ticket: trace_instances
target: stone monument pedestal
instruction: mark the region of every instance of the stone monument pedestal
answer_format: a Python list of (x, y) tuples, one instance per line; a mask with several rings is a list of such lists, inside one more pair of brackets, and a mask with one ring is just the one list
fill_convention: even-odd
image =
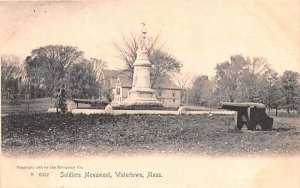
[(120, 105), (126, 105), (126, 106), (131, 105), (135, 105), (156, 106), (162, 106), (162, 103), (159, 101), (157, 99), (155, 95), (155, 91), (151, 89), (137, 90), (139, 89), (133, 89), (129, 91), (129, 93), (128, 98)]

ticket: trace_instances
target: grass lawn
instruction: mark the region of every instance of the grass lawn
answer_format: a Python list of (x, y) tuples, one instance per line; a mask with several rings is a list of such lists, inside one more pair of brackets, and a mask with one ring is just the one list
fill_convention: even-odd
[(53, 98), (40, 98), (38, 99), (2, 99), (1, 104), (1, 113), (4, 114), (10, 114), (15, 113), (13, 114), (26, 113), (35, 113), (46, 112), (50, 107), (54, 107), (55, 99)]
[(274, 117), (274, 129), (268, 132), (262, 131), (236, 131), (233, 126), (233, 117), (222, 115), (206, 116), (208, 115), (185, 115), (181, 116), (169, 115), (122, 115), (118, 116), (100, 115), (82, 115), (41, 113), (41, 114), (6, 115), (2, 117), (2, 150), (4, 155), (31, 155), (47, 156), (56, 155), (87, 155), (142, 154), (147, 153), (168, 154), (172, 153), (181, 154), (192, 154), (214, 156), (231, 156), (262, 155), (271, 156), (300, 154), (300, 117)]
[[(2, 99), (1, 104), (1, 110), (2, 114), (30, 114), (41, 113), (46, 112), (49, 108), (53, 108), (56, 101), (56, 99), (54, 98), (40, 98), (38, 99)], [(90, 108), (90, 104), (79, 104), (80, 108)]]

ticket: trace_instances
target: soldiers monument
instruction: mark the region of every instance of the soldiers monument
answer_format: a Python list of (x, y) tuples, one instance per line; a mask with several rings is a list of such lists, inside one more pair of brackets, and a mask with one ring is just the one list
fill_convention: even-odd
[(162, 102), (158, 101), (155, 95), (155, 91), (151, 88), (150, 80), (150, 76), (151, 64), (148, 58), (148, 43), (149, 43), (146, 35), (147, 33), (147, 28), (145, 27), (145, 23), (142, 23), (142, 26), (141, 35), (139, 38), (138, 42), (137, 57), (133, 65), (134, 69), (132, 87), (128, 94), (128, 98), (121, 103), (121, 106), (154, 106), (163, 107), (163, 106)]

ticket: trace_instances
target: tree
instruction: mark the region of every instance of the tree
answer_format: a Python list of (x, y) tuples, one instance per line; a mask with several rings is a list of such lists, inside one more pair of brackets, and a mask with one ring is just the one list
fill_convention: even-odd
[(244, 57), (241, 55), (235, 55), (230, 57), (230, 62), (228, 61), (221, 63), (216, 66), (216, 95), (219, 96), (220, 101), (240, 101), (261, 102), (260, 93), (263, 87), (263, 83), (262, 79), (264, 74), (270, 69), (266, 59), (256, 57), (252, 58), (248, 57)]
[(51, 96), (56, 88), (61, 86), (63, 84), (62, 81), (66, 75), (67, 72), (73, 63), (82, 59), (83, 52), (78, 51), (76, 47), (59, 45), (50, 45), (48, 46), (40, 47), (36, 49), (32, 50), (31, 55), (26, 58), (26, 67), (27, 75), (32, 79), (35, 84), (44, 86), (48, 92), (48, 96)]
[(233, 102), (236, 98), (239, 79), (239, 77), (247, 63), (246, 59), (242, 56), (240, 55), (230, 56), (230, 62), (226, 61), (217, 65), (216, 68), (216, 92), (217, 96), (219, 96), (220, 101), (228, 101)]
[(15, 78), (21, 75), (21, 70), (20, 65), (19, 67), (20, 62), (19, 58), (13, 55), (4, 55), (2, 56), (1, 57), (1, 80), (8, 80), (10, 78)]
[(245, 66), (243, 68), (240, 72), (238, 79), (239, 79), (238, 86), (238, 98), (240, 101), (261, 102), (260, 91), (263, 89), (265, 81), (263, 78), (266, 72), (270, 71), (270, 66), (267, 62), (265, 58), (260, 58), (256, 57), (252, 58), (248, 57), (246, 60)]
[(177, 73), (173, 74), (172, 78), (177, 84), (181, 90), (181, 103), (185, 103), (188, 104), (188, 93), (193, 82), (193, 77), (188, 73), (184, 74), (180, 73)]
[(68, 74), (65, 79), (67, 84), (67, 91), (68, 91), (71, 98), (89, 98), (98, 97), (99, 95), (99, 86), (96, 78), (97, 76), (94, 71), (94, 68), (92, 64), (88, 61), (83, 59), (80, 63), (73, 64), (68, 72)]
[(100, 99), (104, 101), (111, 102), (113, 99), (112, 90), (109, 83), (108, 82), (104, 76), (104, 70), (107, 66), (107, 63), (104, 61), (100, 59), (92, 58), (88, 61), (91, 63), (93, 70), (93, 74), (96, 75), (96, 80), (98, 84), (99, 90), (99, 95)]
[[(152, 65), (150, 76), (151, 85), (152, 87), (157, 83), (161, 82), (163, 79), (170, 78), (171, 75), (175, 73), (179, 73), (182, 67), (182, 63), (168, 53), (162, 50), (162, 47), (157, 47), (158, 40), (159, 36), (158, 35), (154, 38), (150, 38), (147, 45), (148, 47), (148, 56), (149, 60)], [(126, 68), (131, 72), (131, 78), (133, 75), (133, 68), (134, 70), (133, 64), (136, 60), (137, 56), (136, 52), (138, 48), (138, 37), (131, 33), (130, 37), (123, 37), (122, 43), (114, 43), (118, 56), (124, 63)]]
[(190, 94), (190, 100), (195, 104), (206, 106), (211, 104), (211, 96), (213, 88), (213, 84), (212, 83), (208, 78), (208, 76), (200, 76), (196, 78), (193, 83), (192, 86)]
[(296, 92), (298, 96), (297, 99), (298, 99), (296, 103), (297, 103), (297, 108), (296, 106), (297, 113), (299, 116), (300, 106), (300, 85), (299, 83), (297, 89), (296, 87)]
[(269, 69), (262, 77), (260, 82), (264, 85), (263, 86), (261, 89), (259, 94), (263, 103), (266, 104), (269, 110), (269, 114), (271, 109), (272, 108), (276, 109), (276, 115), (277, 117), (277, 112), (280, 104), (281, 102), (281, 95), (279, 79), (278, 73), (271, 69)]
[(20, 62), (19, 58), (13, 55), (4, 55), (2, 56), (1, 57), (1, 87), (2, 95), (7, 95), (5, 96), (9, 98), (13, 96), (14, 96), (19, 92), (20, 88), (19, 89), (20, 79), (22, 75), (22, 71), (20, 67)]
[(103, 74), (103, 70), (107, 67), (107, 63), (104, 61), (100, 59), (95, 58), (91, 58), (89, 61), (89, 62), (91, 65), (93, 70), (93, 74), (97, 75), (96, 76), (96, 78), (98, 81), (101, 80), (102, 74)]
[(285, 108), (289, 115), (290, 110), (299, 110), (297, 109), (299, 105), (299, 103), (298, 105), (300, 95), (299, 92), (299, 75), (297, 72), (289, 71), (285, 71), (282, 76), (280, 82), (280, 88), (282, 95), (283, 100), (282, 102), (283, 108)]

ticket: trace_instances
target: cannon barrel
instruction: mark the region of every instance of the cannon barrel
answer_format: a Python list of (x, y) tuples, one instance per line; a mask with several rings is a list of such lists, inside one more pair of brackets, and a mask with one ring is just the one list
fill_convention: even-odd
[(221, 102), (220, 107), (218, 108), (222, 109), (226, 109), (229, 110), (238, 111), (242, 109), (245, 109), (251, 107), (261, 108), (265, 109), (265, 105), (261, 103), (245, 103), (229, 102)]

